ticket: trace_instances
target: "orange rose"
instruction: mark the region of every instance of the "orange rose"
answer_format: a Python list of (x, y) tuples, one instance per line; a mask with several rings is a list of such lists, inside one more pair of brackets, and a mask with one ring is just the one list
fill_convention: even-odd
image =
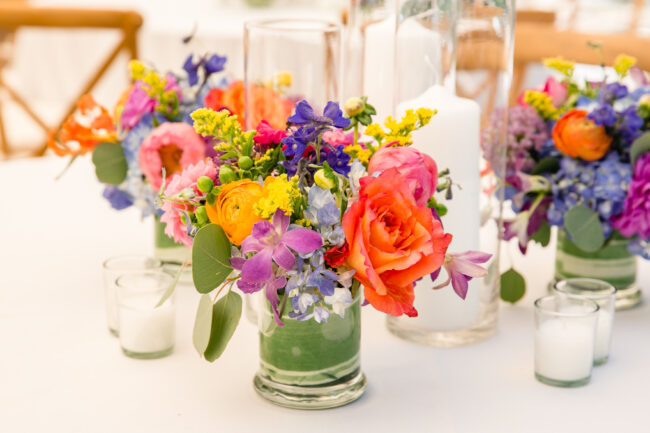
[(595, 123), (587, 118), (587, 110), (572, 109), (566, 113), (558, 120), (553, 129), (552, 136), (556, 147), (564, 154), (575, 158), (579, 158), (589, 161), (594, 161), (603, 157), (610, 149), (612, 137), (608, 136), (603, 126), (596, 125)]
[(244, 179), (224, 185), (214, 205), (206, 204), (206, 210), (210, 222), (217, 224), (222, 228), (231, 242), (236, 245), (240, 245), (243, 240), (250, 235), (253, 225), (262, 219), (254, 212), (254, 206), (257, 202), (264, 194), (263, 187), (257, 182), (248, 179)]
[(413, 306), (415, 281), (437, 270), (442, 266), (447, 248), (453, 236), (444, 233), (441, 223), (433, 217), (431, 210), (425, 206), (418, 206), (409, 187), (409, 181), (394, 168), (384, 171), (378, 178), (368, 177), (362, 178), (359, 200), (350, 206), (343, 217), (342, 225), (351, 251), (345, 262), (356, 271), (355, 278), (364, 285), (365, 299), (378, 310), (397, 316), (401, 315), (416, 316), (417, 312)]
[[(251, 93), (251, 109), (249, 114), (250, 118), (249, 124), (255, 127), (263, 120), (267, 121), (273, 129), (284, 129), (286, 126), (286, 120), (292, 113), (294, 106), (293, 102), (287, 98), (281, 96), (279, 92), (269, 87), (253, 84), (250, 89)], [(225, 90), (219, 89), (213, 89), (206, 95), (205, 102), (206, 107), (217, 111), (224, 108), (228, 109), (231, 113), (237, 115), (241, 125), (244, 126), (244, 85), (243, 81), (239, 80), (231, 83)]]

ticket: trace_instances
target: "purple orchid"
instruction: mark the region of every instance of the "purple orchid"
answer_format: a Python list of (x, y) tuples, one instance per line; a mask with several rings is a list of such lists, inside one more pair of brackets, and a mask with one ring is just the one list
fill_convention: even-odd
[[(487, 270), (478, 264), (487, 262), (491, 258), (491, 254), (484, 253), (477, 251), (469, 251), (459, 254), (447, 254), (443, 265), (449, 277), (447, 281), (433, 288), (438, 289), (445, 287), (451, 282), (452, 288), (460, 298), (465, 299), (468, 291), (468, 282), (473, 278), (483, 277), (487, 274)], [(439, 274), (440, 269), (431, 274), (431, 278), (435, 280)]]
[(287, 271), (292, 270), (296, 264), (296, 258), (291, 250), (295, 251), (300, 254), (308, 254), (320, 248), (323, 244), (321, 235), (314, 231), (304, 228), (296, 228), (289, 230), (290, 217), (284, 214), (282, 210), (278, 209), (273, 216), (272, 223), (265, 220), (257, 222), (253, 227), (251, 235), (242, 242), (241, 249), (243, 255), (253, 252), (257, 253), (248, 259), (238, 258), (231, 259), (231, 265), (236, 269), (241, 270), (241, 278), (238, 282), (238, 287), (246, 293), (252, 293), (265, 288), (266, 296), (272, 306), (275, 318), (278, 325), (282, 326), (277, 309), (279, 301), (277, 290), (286, 285), (286, 277), (275, 275), (273, 271), (272, 262), (276, 263), (278, 267)]
[(130, 129), (136, 126), (144, 114), (153, 112), (156, 104), (156, 100), (150, 97), (145, 90), (140, 87), (141, 82), (137, 82), (134, 86), (125, 104), (121, 117), (121, 124), (124, 129)]

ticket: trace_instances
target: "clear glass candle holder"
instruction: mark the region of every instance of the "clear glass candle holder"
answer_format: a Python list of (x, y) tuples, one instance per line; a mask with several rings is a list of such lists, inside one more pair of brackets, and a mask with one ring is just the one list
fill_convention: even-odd
[(125, 355), (139, 359), (153, 359), (163, 357), (172, 354), (175, 341), (175, 307), (172, 295), (162, 305), (157, 306), (163, 295), (173, 282), (172, 276), (162, 271), (145, 271), (134, 273), (126, 274), (118, 278), (116, 283), (117, 287), (118, 312), (120, 331), (120, 344)]
[(280, 19), (245, 22), (244, 29), (245, 124), (248, 129), (257, 127), (260, 121), (264, 120), (274, 127), (283, 129), (286, 125), (286, 118), (292, 114), (294, 104), (300, 100), (306, 100), (317, 111), (322, 111), (328, 101), (340, 101), (342, 82), (341, 78), (342, 66), (341, 60), (342, 44), (340, 25), (326, 21), (305, 19)]
[(536, 324), (535, 339), (535, 377), (541, 382), (549, 385), (563, 387), (576, 387), (585, 385), (590, 381), (593, 364), (597, 322), (599, 306), (593, 301), (587, 298), (561, 294), (556, 294), (536, 299), (535, 304), (535, 320)]
[(123, 255), (109, 258), (102, 263), (103, 273), (105, 300), (107, 319), (107, 324), (110, 332), (115, 336), (119, 336), (116, 282), (118, 277), (128, 273), (146, 271), (155, 271), (162, 270), (163, 263), (158, 259), (142, 255)]
[(616, 300), (616, 290), (614, 286), (605, 281), (586, 278), (572, 278), (557, 282), (554, 286), (554, 290), (559, 293), (587, 298), (597, 303), (599, 307), (594, 354), (594, 365), (600, 365), (606, 363), (609, 357), (612, 335), (612, 331)]

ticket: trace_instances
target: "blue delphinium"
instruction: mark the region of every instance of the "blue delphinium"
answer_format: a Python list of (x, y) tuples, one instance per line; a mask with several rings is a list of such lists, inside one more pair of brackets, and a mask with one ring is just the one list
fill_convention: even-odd
[(343, 175), (347, 177), (350, 171), (350, 155), (342, 151), (346, 147), (343, 145), (339, 145), (329, 151), (326, 156), (326, 160), (332, 169), (338, 173)]
[(552, 176), (551, 185), (553, 200), (547, 214), (550, 224), (563, 227), (565, 213), (576, 205), (582, 204), (598, 213), (605, 237), (607, 237), (613, 232), (610, 221), (611, 217), (622, 212), (627, 189), (630, 181), (632, 171), (629, 164), (620, 162), (618, 153), (611, 152), (602, 160), (593, 162), (577, 160), (567, 156), (560, 159), (560, 170)]
[(108, 185), (104, 190), (102, 196), (108, 200), (113, 208), (117, 210), (122, 210), (129, 207), (134, 204), (133, 198), (127, 191), (119, 189), (117, 186)]
[(203, 69), (204, 79), (207, 79), (210, 75), (221, 71), (224, 69), (227, 58), (224, 56), (219, 56), (215, 54), (208, 57), (201, 57), (195, 63), (194, 59), (194, 55), (189, 55), (184, 63), (183, 68), (187, 73), (190, 86), (193, 86), (197, 84), (199, 80), (199, 73), (200, 69)]

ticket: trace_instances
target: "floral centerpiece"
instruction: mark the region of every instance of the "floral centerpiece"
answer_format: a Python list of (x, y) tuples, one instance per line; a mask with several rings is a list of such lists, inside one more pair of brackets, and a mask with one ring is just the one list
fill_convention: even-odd
[[(648, 133), (650, 117), (650, 87), (642, 72), (634, 67), (635, 59), (621, 54), (613, 66), (617, 78), (609, 80), (603, 67), (603, 80), (580, 82), (574, 77), (574, 64), (559, 58), (549, 59), (544, 62), (560, 74), (560, 80), (550, 76), (542, 89), (528, 89), (521, 94), (517, 105), (509, 108), (507, 161), (505, 169), (506, 198), (510, 200), (515, 216), (505, 222), (504, 239), (517, 238), (520, 251), (525, 254), (531, 241), (547, 246), (550, 238), (550, 227), (557, 227), (558, 233), (555, 271), (556, 280), (571, 277), (589, 277), (607, 280), (618, 289), (619, 304), (631, 305), (639, 301), (639, 291), (634, 287), (637, 255), (646, 258), (650, 256), (650, 213), (647, 200), (650, 187), (650, 137)], [(502, 291), (508, 300), (515, 301), (523, 295), (525, 280), (512, 268), (502, 276)], [(496, 122), (484, 131), (482, 145), (488, 156), (498, 147), (496, 132), (499, 126)]]
[[(199, 108), (227, 109), (239, 114), (244, 102), (241, 81), (228, 82), (223, 73), (227, 58), (214, 54), (201, 56), (189, 55), (183, 66), (183, 73), (162, 74), (138, 61), (129, 62), (129, 70), (133, 84), (126, 89), (112, 112), (97, 103), (91, 95), (84, 96), (77, 103), (78, 110), (66, 119), (60, 130), (53, 132), (49, 138), (49, 147), (59, 156), (70, 157), (70, 164), (79, 156), (91, 153), (98, 179), (105, 184), (103, 195), (114, 209), (122, 210), (133, 206), (140, 210), (142, 217), (155, 216), (155, 254), (163, 260), (181, 264), (190, 258), (186, 247), (191, 246), (190, 239), (172, 235), (174, 227), (156, 206), (159, 191), (165, 179), (203, 161), (207, 157), (216, 156), (213, 139), (203, 137), (194, 131), (190, 114)], [(294, 104), (272, 89), (263, 88), (291, 111)], [(171, 183), (166, 187), (173, 190), (175, 184)]]
[(302, 99), (280, 129), (263, 118), (255, 130), (243, 131), (239, 117), (225, 110), (199, 109), (191, 114), (197, 134), (214, 141), (218, 158), (205, 159), (172, 176), (162, 195), (164, 216), (176, 241), (192, 243), (193, 281), (201, 296), (194, 331), (194, 346), (209, 362), (220, 358), (240, 319), (242, 302), (234, 287), (247, 294), (260, 293), (260, 370), (255, 379), (256, 390), (266, 398), (286, 406), (316, 408), (339, 406), (360, 397), (366, 385), (359, 363), (360, 306), (364, 302), (387, 314), (415, 316), (413, 283), (422, 278), (437, 279), (443, 266), (449, 276), (438, 288), (450, 285), (464, 299), (469, 279), (486, 275), (480, 264), (488, 260), (489, 255), (473, 251), (455, 255), (447, 252), (453, 236), (445, 232), (440, 218), (446, 207), (434, 196), (437, 191), (446, 191), (450, 181), (438, 183), (438, 177), (449, 177), (446, 171), (439, 172), (433, 158), (410, 147), (412, 131), (425, 126), (435, 113), (430, 109), (409, 110), (400, 121), (388, 118), (383, 126), (371, 123), (375, 110), (361, 97), (345, 102), (345, 116), (338, 103), (329, 102), (320, 114)]

